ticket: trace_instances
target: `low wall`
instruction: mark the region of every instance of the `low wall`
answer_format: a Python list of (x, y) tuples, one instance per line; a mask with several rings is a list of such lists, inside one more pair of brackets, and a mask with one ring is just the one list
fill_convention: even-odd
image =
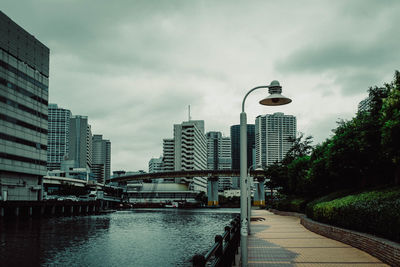
[(386, 263), (392, 266), (400, 266), (400, 244), (381, 238), (377, 237), (367, 234), (345, 229), (338, 227), (317, 222), (305, 217), (301, 217), (301, 224), (307, 229), (316, 233), (327, 237), (347, 244), (364, 251)]
[(306, 217), (306, 215), (301, 213), (280, 211), (276, 210), (269, 210), (275, 214), (285, 216), (295, 216), (300, 218), (300, 223), (307, 229), (313, 232), (344, 243), (362, 250), (388, 264), (392, 266), (400, 266), (400, 244), (381, 238), (367, 234), (354, 231), (318, 222), (312, 220)]

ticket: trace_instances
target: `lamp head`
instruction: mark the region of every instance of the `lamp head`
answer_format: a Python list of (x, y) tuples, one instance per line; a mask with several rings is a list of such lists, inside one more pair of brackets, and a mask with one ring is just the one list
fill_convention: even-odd
[(281, 96), (282, 88), (277, 80), (275, 80), (271, 82), (269, 86), (268, 85), (270, 95), (259, 102), (260, 104), (269, 106), (273, 106), (284, 105), (289, 103), (293, 101), (292, 100), (282, 95)]

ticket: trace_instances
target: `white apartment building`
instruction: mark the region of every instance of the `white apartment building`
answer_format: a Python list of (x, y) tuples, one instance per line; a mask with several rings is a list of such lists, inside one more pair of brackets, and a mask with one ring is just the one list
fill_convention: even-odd
[(69, 130), (71, 114), (70, 110), (62, 108), (59, 108), (57, 104), (49, 104), (48, 109), (48, 142), (47, 165), (47, 171), (56, 170), (60, 170), (62, 161), (65, 160), (68, 155), (69, 147)]
[(163, 172), (164, 168), (163, 167), (163, 157), (158, 157), (160, 158), (154, 158), (150, 159), (149, 164), (149, 173), (152, 173)]
[[(207, 141), (204, 132), (204, 120), (191, 120), (174, 125), (174, 170), (178, 171), (183, 170), (203, 170), (207, 169)], [(207, 178), (197, 177), (191, 179), (180, 178), (174, 180), (177, 182), (190, 182), (193, 190), (198, 190), (205, 191), (207, 187)]]
[(174, 155), (174, 139), (172, 138), (170, 139), (163, 139), (163, 171), (174, 171), (175, 167), (174, 164), (174, 160), (175, 156)]
[(281, 161), (293, 144), (287, 140), (290, 137), (296, 137), (297, 124), (296, 123), (296, 117), (292, 115), (284, 115), (284, 113), (275, 113), (273, 114), (269, 114), (257, 116), (255, 127), (255, 139), (256, 165), (260, 165), (264, 167), (268, 166), (276, 161)]

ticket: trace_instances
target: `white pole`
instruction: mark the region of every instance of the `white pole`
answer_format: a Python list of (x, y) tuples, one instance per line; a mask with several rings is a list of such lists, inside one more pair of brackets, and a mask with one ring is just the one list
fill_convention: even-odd
[(248, 253), (247, 249), (248, 249), (247, 243), (248, 231), (248, 224), (247, 207), (248, 209), (247, 200), (247, 119), (246, 114), (243, 110), (240, 115), (240, 197), (241, 219), (241, 238), (240, 242), (241, 250), (241, 267), (247, 267), (248, 257)]
[(251, 181), (250, 172), (248, 173), (247, 184), (247, 193), (248, 199), (247, 208), (248, 226), (248, 235), (251, 235)]

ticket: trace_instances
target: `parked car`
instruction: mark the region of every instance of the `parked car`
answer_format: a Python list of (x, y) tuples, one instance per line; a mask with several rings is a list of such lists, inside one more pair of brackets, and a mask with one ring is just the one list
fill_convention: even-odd
[(79, 200), (76, 196), (70, 195), (72, 196), (66, 196), (65, 199), (67, 201), (79, 201)]
[(43, 199), (47, 201), (52, 200), (57, 200), (59, 196), (57, 195), (44, 195)]

